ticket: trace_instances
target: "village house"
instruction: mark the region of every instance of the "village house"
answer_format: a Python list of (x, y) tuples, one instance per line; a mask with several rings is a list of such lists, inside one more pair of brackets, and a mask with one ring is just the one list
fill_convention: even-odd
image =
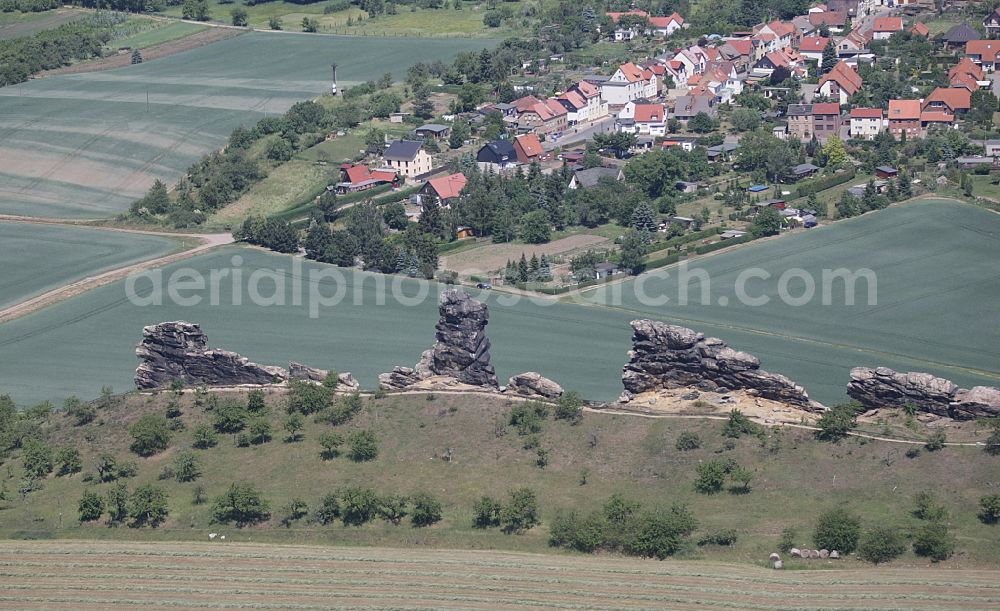
[(765, 42), (771, 47), (770, 51), (775, 51), (787, 48), (792, 46), (798, 42), (799, 34), (797, 29), (792, 23), (776, 20), (769, 23), (756, 26), (753, 28), (754, 37)]
[(623, 16), (631, 16), (649, 19), (649, 14), (645, 11), (633, 9), (625, 12), (607, 12), (606, 14), (616, 26), (613, 35), (614, 40), (619, 42), (631, 40), (641, 34), (637, 26), (618, 26), (619, 22)]
[(874, 20), (873, 32), (872, 36), (874, 40), (888, 40), (894, 34), (898, 32), (902, 32), (904, 28), (902, 18), (898, 17), (879, 17)]
[(567, 109), (567, 120), (569, 125), (595, 120), (608, 115), (608, 107), (607, 102), (603, 100), (598, 86), (586, 81), (581, 81), (555, 99)]
[(685, 27), (684, 18), (675, 11), (670, 16), (664, 17), (649, 17), (648, 20), (655, 35), (664, 36), (668, 36)]
[(997, 56), (1000, 51), (1000, 40), (972, 40), (966, 43), (965, 52), (965, 56), (969, 58), (986, 72), (990, 72), (994, 71), (997, 63)]
[(562, 133), (567, 127), (567, 119), (568, 113), (561, 103), (554, 99), (539, 100), (533, 96), (525, 96), (514, 101), (513, 103), (517, 109), (517, 126), (519, 132), (533, 132), (546, 135)]
[(825, 49), (830, 42), (830, 38), (818, 36), (806, 36), (801, 39), (799, 46), (799, 53), (807, 60), (814, 61), (818, 63), (822, 62), (823, 53)]
[(989, 81), (984, 81), (984, 75), (981, 69), (969, 58), (963, 57), (958, 63), (949, 70), (948, 75), (950, 83), (952, 87), (964, 87), (970, 91), (975, 91), (981, 88), (983, 82), (989, 85)]
[(450, 132), (450, 127), (445, 125), (435, 124), (426, 124), (417, 128), (414, 132), (416, 136), (427, 139), (440, 140), (447, 137)]
[(931, 92), (922, 104), (921, 112), (939, 112), (951, 115), (953, 120), (956, 117), (964, 114), (971, 108), (971, 92), (967, 89), (963, 87), (938, 87)]
[(817, 103), (812, 105), (813, 127), (813, 133), (817, 140), (824, 143), (831, 136), (838, 135), (842, 124), (840, 105), (835, 102), (830, 103)]
[(870, 32), (864, 33), (855, 30), (836, 41), (838, 57), (853, 57), (866, 51), (870, 39)]
[(962, 23), (952, 27), (944, 34), (943, 38), (946, 48), (953, 50), (965, 48), (968, 42), (980, 39), (981, 35), (979, 31), (967, 23)]
[(623, 108), (616, 120), (615, 125), (618, 132), (640, 134), (655, 136), (663, 136), (666, 132), (666, 111), (664, 105), (657, 103), (643, 103), (629, 102)]
[(787, 131), (789, 138), (807, 141), (811, 139), (814, 133), (813, 126), (813, 109), (811, 104), (790, 104), (787, 109)]
[(826, 0), (827, 11), (842, 11), (848, 14), (852, 18), (869, 15), (874, 5), (879, 4), (888, 3), (881, 0)]
[(826, 12), (812, 13), (809, 14), (809, 21), (812, 26), (817, 29), (824, 25), (833, 33), (838, 33), (843, 31), (847, 22), (848, 16), (846, 11), (824, 11)]
[(522, 164), (529, 164), (537, 161), (541, 161), (545, 153), (544, 149), (537, 135), (533, 133), (520, 135), (515, 137), (513, 144), (517, 161)]
[(713, 96), (718, 103), (727, 103), (744, 90), (744, 82), (739, 76), (734, 64), (728, 61), (715, 60), (707, 63), (705, 73), (696, 76), (696, 80), (689, 94), (697, 96), (707, 94)]
[(610, 106), (619, 107), (624, 106), (627, 102), (644, 98), (648, 99), (655, 98), (657, 94), (657, 77), (652, 71), (644, 70), (633, 63), (629, 62), (620, 66), (610, 78), (601, 84), (601, 96)]
[(386, 166), (400, 175), (407, 177), (413, 177), (428, 173), (432, 168), (432, 156), (423, 149), (423, 142), (418, 141), (398, 140), (390, 144), (383, 154), (383, 160)]
[(725, 41), (718, 49), (722, 60), (729, 61), (733, 63), (739, 73), (743, 73), (748, 71), (751, 65), (760, 59), (760, 57), (755, 57), (755, 47), (761, 47), (751, 39), (731, 39)]
[(889, 100), (887, 117), (889, 132), (898, 140), (904, 137), (910, 139), (923, 136), (920, 119), (920, 100)]
[(661, 143), (662, 149), (667, 149), (676, 146), (678, 147), (686, 152), (691, 152), (696, 144), (696, 139), (689, 137), (667, 136)]
[(891, 166), (885, 165), (879, 166), (875, 169), (876, 176), (880, 179), (888, 179), (897, 178), (899, 173), (897, 169)]
[(1000, 140), (987, 140), (985, 144), (985, 152), (986, 156), (993, 157), (1000, 157)]
[(592, 188), (596, 186), (603, 180), (624, 181), (624, 174), (622, 168), (602, 167), (595, 167), (575, 170), (567, 188), (572, 190)]
[(862, 89), (862, 77), (844, 61), (842, 60), (820, 79), (817, 91), (819, 95), (835, 100), (840, 104), (847, 104), (849, 97)]
[(484, 145), (477, 153), (477, 165), (481, 171), (487, 171), (500, 172), (516, 168), (518, 164), (516, 152), (512, 143), (506, 140), (498, 140)]
[(699, 113), (703, 112), (711, 117), (717, 116), (717, 111), (714, 107), (714, 99), (706, 96), (695, 96), (685, 95), (678, 97), (675, 101), (672, 113), (674, 118), (685, 124), (693, 117)]
[(983, 25), (986, 29), (988, 35), (996, 37), (1000, 32), (1000, 8), (996, 8), (983, 19)]
[(912, 34), (910, 35), (917, 37), (930, 38), (930, 30), (924, 23), (920, 22), (915, 22), (908, 31)]
[(431, 179), (425, 182), (419, 192), (421, 204), (425, 206), (435, 204), (444, 208), (450, 208), (451, 204), (459, 198), (467, 183), (466, 177), (461, 173), (457, 173)]
[(785, 182), (795, 182), (802, 179), (814, 176), (817, 174), (820, 168), (812, 164), (804, 163), (792, 167), (785, 177)]
[(920, 124), (924, 134), (928, 133), (931, 129), (936, 127), (943, 128), (949, 128), (954, 126), (955, 122), (955, 115), (944, 111), (921, 111), (920, 116)]
[(344, 194), (368, 190), (384, 184), (391, 184), (398, 187), (399, 177), (395, 171), (387, 170), (377, 170), (373, 171), (362, 165), (344, 164), (340, 167), (342, 174), (342, 181), (333, 186), (337, 193)]
[(850, 112), (850, 117), (849, 132), (851, 137), (856, 139), (873, 140), (877, 135), (883, 131), (884, 125), (883, 110), (880, 108), (853, 108)]

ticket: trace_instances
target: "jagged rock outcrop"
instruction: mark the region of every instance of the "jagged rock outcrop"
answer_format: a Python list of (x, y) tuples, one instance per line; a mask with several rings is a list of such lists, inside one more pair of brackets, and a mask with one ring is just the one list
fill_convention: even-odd
[(825, 407), (810, 400), (805, 390), (784, 376), (761, 370), (759, 360), (751, 354), (734, 350), (717, 338), (707, 338), (691, 329), (650, 320), (632, 320), (633, 336), (633, 348), (629, 353), (629, 362), (624, 366), (622, 380), (626, 390), (626, 396), (665, 388), (694, 387), (713, 392), (721, 389), (729, 391), (747, 390), (767, 399), (778, 401), (812, 411), (822, 411)]
[[(289, 368), (289, 375), (290, 379), (304, 380), (318, 382), (324, 382), (329, 373), (329, 371), (311, 367), (295, 362), (291, 362)], [(338, 381), (337, 390), (346, 391), (360, 390), (360, 384), (349, 371), (344, 373), (338, 373)]]
[(1000, 388), (977, 386), (970, 389), (961, 389), (954, 382), (928, 373), (914, 372), (901, 373), (885, 367), (871, 368), (859, 367), (850, 370), (851, 379), (847, 386), (847, 394), (868, 409), (887, 408), (902, 408), (911, 404), (921, 411), (944, 417), (962, 420), (1000, 416)]
[(206, 337), (199, 325), (182, 321), (172, 321), (144, 327), (142, 341), (137, 345), (136, 354), (143, 361), (136, 370), (134, 380), (138, 389), (164, 388), (179, 379), (185, 386), (204, 385), (216, 386), (246, 384), (268, 384), (288, 379), (288, 372), (280, 367), (260, 365), (234, 352), (208, 348)]
[(436, 341), (432, 348), (424, 352), (414, 368), (396, 367), (390, 372), (379, 376), (380, 386), (389, 389), (404, 388), (422, 380), (435, 376), (451, 377), (464, 384), (495, 389), (499, 388), (494, 369), (490, 361), (490, 342), (484, 331), (489, 317), (487, 306), (481, 302), (472, 299), (463, 291), (451, 289), (442, 293), (439, 306), (440, 317), (436, 327)]
[(538, 397), (548, 399), (554, 399), (560, 397), (564, 392), (562, 387), (557, 383), (542, 376), (536, 372), (528, 372), (512, 376), (505, 387), (505, 393), (521, 396), (530, 397)]

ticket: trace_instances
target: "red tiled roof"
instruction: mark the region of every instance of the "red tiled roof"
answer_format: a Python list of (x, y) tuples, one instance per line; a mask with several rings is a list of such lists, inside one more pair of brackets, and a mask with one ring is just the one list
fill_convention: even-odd
[(451, 199), (459, 196), (467, 183), (466, 177), (460, 173), (456, 173), (445, 176), (431, 179), (427, 182), (440, 199)]
[(961, 73), (953, 77), (950, 81), (950, 87), (962, 87), (971, 92), (980, 89), (980, 87), (976, 79), (966, 73)]
[(636, 122), (660, 122), (664, 120), (665, 116), (665, 110), (662, 104), (635, 104), (634, 118)]
[(347, 179), (346, 182), (353, 183), (358, 183), (370, 180), (374, 180), (386, 182), (393, 182), (396, 178), (395, 172), (380, 170), (370, 171), (368, 167), (361, 165), (347, 165), (346, 167), (342, 166)]
[(847, 11), (825, 11), (827, 12), (815, 13), (810, 13), (809, 18), (810, 24), (817, 27), (824, 24), (830, 26), (845, 26), (847, 19)]
[(932, 103), (938, 102), (943, 104), (952, 111), (961, 110), (968, 110), (971, 106), (971, 93), (968, 89), (952, 87), (938, 87), (923, 101), (923, 108), (926, 109)]
[(920, 118), (920, 100), (907, 100), (897, 99), (895, 100), (890, 100), (888, 106), (888, 118), (891, 120), (915, 120)]
[(899, 32), (903, 30), (903, 22), (901, 17), (880, 17), (875, 19), (874, 24), (874, 32)]
[(997, 54), (1000, 53), (1000, 40), (974, 40), (966, 42), (965, 55), (979, 55), (983, 61), (993, 62), (996, 61)]
[(580, 93), (575, 90), (570, 90), (557, 97), (558, 99), (567, 101), (574, 108), (578, 110), (587, 107), (587, 102)]
[(642, 79), (644, 71), (631, 62), (626, 63), (621, 65), (619, 68), (629, 82), (634, 82)]
[(576, 86), (583, 96), (587, 98), (595, 97), (600, 95), (600, 90), (598, 86), (586, 81), (580, 81)]
[(946, 112), (936, 111), (926, 111), (920, 113), (920, 122), (943, 123), (954, 123), (954, 115)]
[(961, 74), (966, 74), (970, 76), (975, 80), (983, 80), (984, 77), (982, 69), (973, 61), (967, 57), (963, 57), (958, 63), (949, 70), (948, 75), (950, 79), (952, 79)]
[(817, 103), (813, 104), (812, 113), (814, 115), (840, 115), (840, 105), (837, 103)]
[(779, 20), (775, 20), (765, 25), (779, 37), (790, 35), (794, 33), (796, 29), (794, 25), (790, 23), (786, 23)]
[(917, 22), (910, 28), (910, 32), (914, 34), (919, 36), (928, 37), (930, 34), (929, 28), (922, 22)]
[(640, 10), (631, 10), (626, 12), (607, 12), (606, 15), (610, 17), (614, 23), (618, 22), (622, 16), (631, 15), (641, 17), (649, 17), (649, 14), (647, 12)]
[(808, 36), (802, 38), (799, 45), (800, 52), (822, 52), (826, 47), (830, 40), (829, 38), (816, 36)]
[(650, 17), (649, 20), (650, 24), (656, 28), (665, 29), (669, 26), (671, 22), (675, 22), (681, 27), (684, 23), (684, 18), (675, 11), (672, 15), (665, 17)]
[(753, 46), (752, 40), (748, 39), (735, 39), (726, 41), (726, 43), (741, 55), (751, 55)]
[(515, 137), (515, 143), (520, 146), (521, 149), (527, 157), (535, 157), (545, 152), (537, 135), (533, 133), (529, 133)]
[(819, 82), (819, 88), (829, 81), (833, 81), (837, 83), (841, 89), (852, 95), (861, 89), (863, 84), (861, 76), (842, 59), (832, 70), (821, 78)]
[(850, 113), (850, 117), (853, 119), (881, 119), (883, 115), (883, 110), (879, 108), (853, 108)]

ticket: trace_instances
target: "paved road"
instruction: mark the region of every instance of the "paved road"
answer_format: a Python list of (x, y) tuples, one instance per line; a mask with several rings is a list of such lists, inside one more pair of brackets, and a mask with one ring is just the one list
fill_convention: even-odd
[(568, 147), (589, 140), (597, 133), (606, 133), (613, 130), (614, 122), (614, 117), (609, 116), (597, 121), (580, 125), (563, 133), (561, 137), (556, 140), (547, 140), (543, 145), (544, 149), (548, 151), (558, 147)]

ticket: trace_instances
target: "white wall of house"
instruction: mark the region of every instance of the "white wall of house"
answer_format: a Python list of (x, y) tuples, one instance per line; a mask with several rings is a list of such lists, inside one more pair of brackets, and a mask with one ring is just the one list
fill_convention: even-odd
[(885, 120), (880, 118), (850, 118), (849, 132), (851, 137), (860, 139), (871, 140), (885, 129)]

